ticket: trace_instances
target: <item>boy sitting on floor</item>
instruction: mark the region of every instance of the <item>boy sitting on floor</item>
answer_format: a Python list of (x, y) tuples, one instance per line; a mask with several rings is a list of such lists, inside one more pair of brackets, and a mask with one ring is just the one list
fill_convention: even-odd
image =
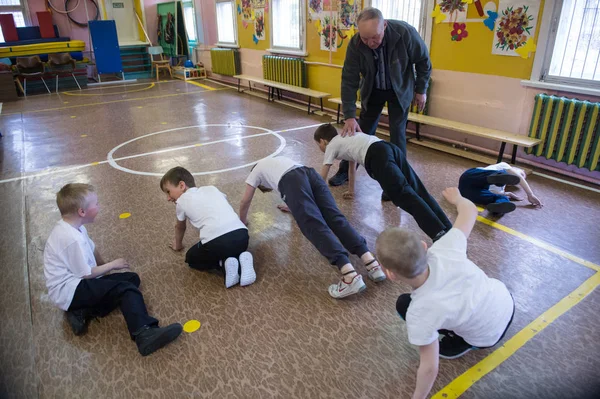
[(434, 241), (438, 239), (451, 229), (452, 225), (437, 202), (428, 192), (408, 162), (405, 156), (397, 146), (373, 136), (358, 132), (352, 136), (344, 137), (339, 136), (335, 127), (330, 124), (325, 124), (318, 127), (314, 134), (314, 139), (325, 156), (321, 173), (322, 178), (326, 180), (335, 159), (349, 161), (349, 190), (343, 194), (344, 198), (351, 199), (354, 195), (356, 165), (360, 164), (364, 166), (369, 176), (376, 180), (395, 205), (401, 208), (413, 216), (421, 229)]
[(504, 162), (485, 167), (473, 168), (466, 171), (462, 174), (459, 180), (459, 188), (461, 195), (477, 204), (485, 205), (487, 210), (494, 213), (502, 214), (514, 211), (517, 207), (511, 200), (522, 201), (522, 198), (513, 193), (505, 191), (505, 185), (520, 185), (526, 192), (529, 202), (536, 207), (542, 207), (543, 205), (539, 199), (535, 196), (527, 181), (525, 172), (521, 169), (510, 165)]
[(338, 284), (331, 285), (328, 290), (332, 297), (340, 299), (367, 289), (361, 275), (356, 272), (349, 259), (347, 251), (360, 257), (367, 269), (369, 278), (376, 282), (386, 280), (379, 264), (367, 247), (365, 239), (358, 234), (339, 210), (325, 182), (313, 168), (306, 167), (288, 158), (281, 156), (260, 160), (252, 170), (246, 181), (246, 190), (240, 205), (240, 218), (246, 225), (248, 212), (256, 188), (263, 192), (278, 191), (287, 207), (280, 206), (279, 209), (291, 212), (303, 234), (331, 264), (338, 267), (342, 275)]
[[(438, 356), (447, 359), (458, 358), (470, 350), (494, 346), (502, 339), (512, 321), (515, 308), (513, 298), (504, 284), (498, 280), (487, 277), (483, 271), (467, 258), (467, 241), (477, 217), (477, 210), (474, 204), (461, 196), (458, 188), (447, 188), (442, 194), (449, 202), (457, 207), (458, 215), (452, 229), (427, 250), (426, 244), (410, 231), (398, 228), (387, 229), (376, 240), (376, 252), (388, 277), (392, 280), (398, 280), (412, 286), (412, 294), (401, 294), (396, 303), (397, 312), (406, 322), (409, 343), (419, 347), (420, 363), (417, 373), (417, 380), (413, 398), (426, 398), (436, 378), (438, 370)], [(439, 333), (444, 337), (438, 341)]]
[(186, 228), (186, 219), (189, 218), (193, 226), (200, 230), (200, 241), (187, 251), (185, 261), (191, 267), (198, 270), (218, 270), (224, 272), (226, 289), (238, 284), (242, 286), (251, 285), (256, 279), (252, 254), (247, 251), (249, 240), (247, 227), (243, 224), (227, 200), (225, 195), (213, 186), (196, 187), (193, 175), (183, 167), (175, 167), (168, 171), (163, 177), (160, 182), (161, 189), (167, 196), (168, 201), (176, 203), (176, 214), (175, 237), (171, 247), (175, 252), (183, 249), (182, 241)]
[(158, 327), (158, 320), (148, 315), (143, 296), (139, 289), (140, 279), (136, 273), (128, 272), (109, 274), (108, 272), (130, 268), (128, 262), (121, 258), (108, 263), (104, 262), (94, 244), (88, 235), (84, 224), (93, 223), (99, 210), (98, 199), (93, 186), (86, 184), (67, 184), (57, 194), (57, 202), (62, 218), (53, 229), (47, 241), (44, 252), (44, 272), (50, 300), (57, 306), (64, 311), (75, 335), (81, 335), (86, 332), (90, 319), (97, 317), (104, 317), (117, 307), (121, 309), (131, 337), (136, 343), (139, 351), (143, 356), (149, 355), (176, 339), (182, 331), (182, 327), (178, 322), (162, 328)]

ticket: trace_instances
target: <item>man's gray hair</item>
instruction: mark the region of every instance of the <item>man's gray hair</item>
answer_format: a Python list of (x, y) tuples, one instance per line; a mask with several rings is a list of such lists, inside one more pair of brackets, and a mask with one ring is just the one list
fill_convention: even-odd
[(361, 22), (363, 20), (369, 20), (376, 19), (383, 22), (384, 18), (382, 13), (379, 9), (372, 7), (367, 7), (361, 11), (357, 18), (357, 24)]

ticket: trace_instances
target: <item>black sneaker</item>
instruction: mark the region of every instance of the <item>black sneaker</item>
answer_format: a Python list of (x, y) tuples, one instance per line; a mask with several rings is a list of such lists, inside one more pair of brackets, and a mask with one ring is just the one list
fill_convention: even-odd
[(508, 213), (513, 211), (516, 209), (516, 205), (514, 203), (510, 202), (502, 202), (500, 203), (496, 203), (488, 204), (486, 207), (487, 210), (493, 213), (502, 214)]
[(164, 328), (147, 326), (135, 336), (135, 341), (138, 347), (139, 352), (143, 356), (149, 355), (173, 341), (180, 335), (183, 329), (181, 324), (175, 323)]
[(510, 174), (499, 173), (487, 176), (487, 183), (499, 186), (510, 185), (518, 185), (521, 179), (517, 176)]
[(334, 186), (340, 186), (344, 184), (348, 181), (348, 173), (346, 172), (342, 172), (338, 171), (334, 176), (329, 179), (329, 185)]
[(381, 200), (382, 202), (386, 202), (391, 201), (391, 198), (387, 195), (385, 191), (383, 191), (381, 196)]
[(458, 358), (462, 356), (471, 350), (475, 349), (477, 348), (469, 344), (461, 337), (457, 336), (450, 332), (449, 332), (443, 336), (439, 344), (439, 357), (446, 359), (454, 359)]
[(75, 310), (66, 312), (66, 316), (74, 334), (78, 336), (82, 335), (86, 333), (90, 320), (94, 317), (91, 317), (86, 309), (79, 309)]

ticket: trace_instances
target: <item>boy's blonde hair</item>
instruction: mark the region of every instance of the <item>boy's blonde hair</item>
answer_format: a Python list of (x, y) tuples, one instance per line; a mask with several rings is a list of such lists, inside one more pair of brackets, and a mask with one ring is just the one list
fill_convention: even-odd
[(397, 273), (404, 278), (412, 278), (424, 272), (427, 267), (427, 262), (426, 251), (417, 235), (408, 230), (400, 228), (389, 228), (380, 234), (376, 241), (376, 254), (383, 267)]
[(88, 194), (95, 191), (94, 186), (88, 184), (78, 183), (70, 183), (63, 186), (57, 194), (56, 199), (61, 215), (76, 214), (80, 208), (86, 209), (87, 205), (87, 198)]

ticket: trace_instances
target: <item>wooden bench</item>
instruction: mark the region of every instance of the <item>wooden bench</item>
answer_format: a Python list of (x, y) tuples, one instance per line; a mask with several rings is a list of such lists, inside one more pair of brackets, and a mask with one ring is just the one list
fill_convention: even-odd
[[(501, 142), (501, 146), (497, 160), (498, 163), (502, 161), (505, 149), (507, 143), (513, 145), (511, 161), (514, 164), (516, 160), (516, 154), (518, 146), (529, 148), (539, 144), (542, 140), (502, 131), (459, 122), (415, 113), (409, 111), (408, 120), (416, 123), (416, 137), (420, 141), (420, 125), (423, 124), (442, 128), (455, 131), (466, 134), (490, 139)], [(338, 104), (337, 122), (340, 123), (340, 108), (342, 103), (341, 98), (333, 98), (328, 101)], [(360, 101), (357, 101), (356, 106), (360, 109)], [(383, 114), (387, 115), (387, 108), (385, 108)]]
[(248, 75), (235, 75), (233, 77), (238, 79), (238, 92), (241, 92), (241, 80), (248, 80), (249, 89), (252, 90), (251, 82), (262, 84), (269, 87), (269, 101), (274, 101), (275, 89), (278, 89), (278, 98), (281, 99), (281, 90), (284, 90), (307, 96), (308, 96), (308, 114), (311, 114), (311, 101), (313, 97), (320, 99), (320, 103), (321, 111), (323, 111), (323, 98), (330, 96), (330, 93), (321, 92), (310, 89), (269, 80)]
[[(4, 104), (0, 102), (0, 116), (2, 112), (2, 104)], [(1, 131), (0, 132), (0, 138), (3, 137)]]

